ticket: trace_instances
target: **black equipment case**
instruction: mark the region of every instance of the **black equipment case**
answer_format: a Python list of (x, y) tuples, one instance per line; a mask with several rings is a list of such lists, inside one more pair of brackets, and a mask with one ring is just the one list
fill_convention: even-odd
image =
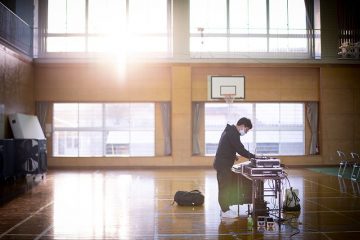
[(16, 160), (15, 161), (15, 165), (16, 173), (21, 175), (30, 174), (44, 174), (47, 170), (47, 159), (46, 140), (34, 139), (14, 139), (15, 143), (15, 156)]
[(5, 181), (9, 178), (13, 178), (15, 175), (15, 155), (14, 140), (12, 139), (0, 139), (0, 181)]

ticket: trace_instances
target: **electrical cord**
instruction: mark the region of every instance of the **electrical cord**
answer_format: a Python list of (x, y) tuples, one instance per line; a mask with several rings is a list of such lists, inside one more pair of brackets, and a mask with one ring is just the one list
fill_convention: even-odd
[(289, 180), (287, 175), (285, 175), (285, 179), (288, 181), (289, 185), (290, 189), (291, 188), (291, 184)]
[(296, 235), (300, 233), (300, 229), (299, 228), (292, 225), (291, 223), (293, 219), (296, 219), (296, 217), (291, 217), (291, 218), (286, 220), (287, 224), (291, 229), (297, 231), (293, 233), (290, 235), (290, 239), (291, 238)]
[(277, 221), (280, 225), (282, 224), (286, 226), (289, 226), (291, 229), (297, 231), (293, 233), (288, 237), (291, 238), (296, 235), (300, 233), (300, 229), (299, 228), (292, 225), (291, 223), (293, 219), (297, 219), (298, 218), (294, 216), (289, 218), (280, 218), (275, 214), (270, 212), (271, 211), (275, 211), (275, 209), (269, 210), (269, 216), (273, 216), (276, 222)]

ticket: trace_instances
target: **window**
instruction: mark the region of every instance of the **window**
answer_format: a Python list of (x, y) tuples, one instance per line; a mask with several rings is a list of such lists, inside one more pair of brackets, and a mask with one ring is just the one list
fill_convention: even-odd
[[(305, 140), (304, 104), (300, 103), (234, 103), (230, 105), (223, 103), (205, 103), (205, 155), (214, 155), (216, 151), (221, 134), (225, 127), (226, 123), (232, 124), (236, 124), (239, 118), (246, 117), (252, 120), (253, 125), (253, 129), (240, 139), (244, 145), (245, 148), (252, 152), (259, 154), (278, 155), (304, 155), (305, 149)], [(241, 112), (241, 116), (237, 115)]]
[(156, 54), (160, 56), (168, 56), (170, 52), (171, 14), (171, 0), (153, 0), (153, 1), (141, 0), (48, 0), (47, 27), (44, 46), (43, 53), (59, 53), (63, 52), (70, 53), (115, 53), (121, 55), (128, 55), (149, 53)]
[(313, 36), (307, 35), (305, 2), (301, 0), (209, 0), (190, 0), (190, 51), (192, 57), (205, 57), (207, 52), (211, 57), (247, 57), (251, 56), (258, 57), (272, 57), (310, 58), (312, 49), (308, 45), (308, 38)]
[(53, 137), (53, 156), (63, 156), (84, 157), (89, 156), (93, 157), (110, 156), (154, 156), (155, 140), (155, 105), (152, 103), (105, 103), (55, 103), (53, 115), (54, 132)]

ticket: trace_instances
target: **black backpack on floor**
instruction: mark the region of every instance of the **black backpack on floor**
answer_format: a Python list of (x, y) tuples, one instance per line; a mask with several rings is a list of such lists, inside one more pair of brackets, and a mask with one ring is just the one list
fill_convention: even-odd
[(198, 190), (194, 190), (190, 191), (178, 191), (175, 193), (173, 205), (175, 201), (179, 206), (199, 206), (203, 204), (204, 202), (204, 195)]

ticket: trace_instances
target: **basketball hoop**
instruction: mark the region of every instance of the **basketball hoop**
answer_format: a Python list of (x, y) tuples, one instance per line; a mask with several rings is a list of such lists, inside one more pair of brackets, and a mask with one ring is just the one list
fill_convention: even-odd
[(231, 119), (231, 111), (232, 113), (231, 108), (232, 104), (234, 101), (236, 95), (234, 94), (223, 94), (224, 99), (225, 101), (228, 105), (227, 120), (228, 123), (230, 123)]
[(234, 94), (223, 94), (225, 102), (229, 104), (232, 104), (234, 101), (236, 95)]

